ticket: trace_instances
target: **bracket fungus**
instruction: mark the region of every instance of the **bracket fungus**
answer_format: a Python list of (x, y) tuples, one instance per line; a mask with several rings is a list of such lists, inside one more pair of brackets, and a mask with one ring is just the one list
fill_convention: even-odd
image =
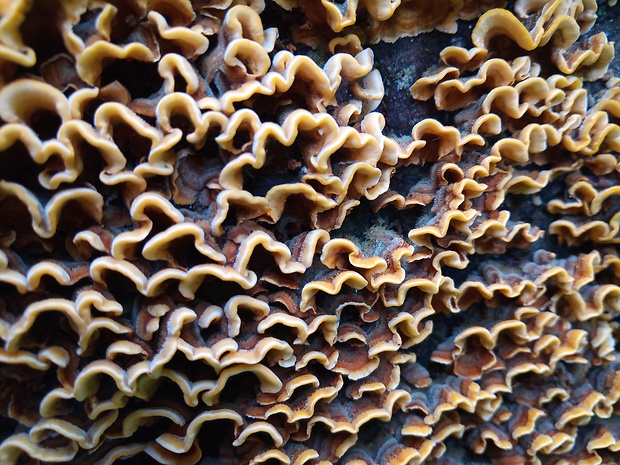
[[(596, 15), (610, 15), (613, 6), (593, 0), (191, 0), (0, 0), (0, 464), (275, 464), (548, 465), (617, 463), (620, 440), (620, 79), (614, 75), (614, 49)], [(397, 75), (384, 63), (406, 44)], [(413, 115), (409, 125), (399, 114)]]

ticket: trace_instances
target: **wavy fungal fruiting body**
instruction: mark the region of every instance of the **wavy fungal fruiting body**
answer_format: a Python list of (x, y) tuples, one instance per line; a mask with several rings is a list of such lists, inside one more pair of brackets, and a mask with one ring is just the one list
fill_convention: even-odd
[[(604, 33), (590, 33), (597, 19), (595, 0), (497, 0), (275, 1), (103, 0), (0, 1), (0, 464), (52, 463), (267, 464), (306, 465), (337, 464), (613, 464), (620, 449), (620, 254), (620, 80), (607, 71), (615, 52)], [(432, 31), (454, 33), (467, 22), (473, 26), (459, 45), (447, 46), (426, 71), (382, 77), (369, 44), (386, 43)], [(433, 118), (418, 118), (403, 136), (391, 126), (389, 116), (411, 105), (427, 105)], [(381, 103), (394, 81), (407, 95), (396, 109)]]

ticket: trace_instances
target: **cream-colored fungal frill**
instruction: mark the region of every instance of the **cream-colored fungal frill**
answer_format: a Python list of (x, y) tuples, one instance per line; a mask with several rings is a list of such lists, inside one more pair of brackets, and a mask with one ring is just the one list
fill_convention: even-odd
[[(506, 2), (501, 0), (440, 0), (431, 4), (423, 0), (348, 0), (344, 1), (330, 0), (313, 0), (309, 1), (289, 0), (274, 0), (285, 9), (301, 8), (305, 15), (307, 23), (295, 28), (296, 39), (315, 45), (318, 41), (316, 35), (308, 34), (308, 29), (320, 29), (323, 34), (336, 33), (349, 29), (360, 29), (365, 39), (375, 43), (379, 41), (393, 42), (402, 37), (416, 36), (421, 33), (436, 30), (444, 32), (455, 33), (457, 26), (456, 19), (472, 19), (492, 8), (505, 6)], [(362, 21), (357, 17), (361, 15)]]
[[(52, 0), (0, 2), (0, 463), (9, 465), (55, 463), (267, 464), (300, 465), (347, 464), (610, 464), (619, 450), (620, 367), (618, 357), (620, 289), (619, 227), (620, 81), (606, 71), (615, 51), (603, 33), (587, 35), (596, 20), (595, 0), (517, 0), (510, 12), (497, 0), (288, 1)], [(470, 44), (449, 45), (437, 56), (438, 68), (412, 75), (411, 96), (435, 106), (437, 119), (417, 117), (405, 135), (395, 136), (391, 115), (404, 110), (383, 104), (393, 76), (381, 76), (371, 44), (434, 30), (451, 33), (467, 24), (458, 20), (474, 20)]]

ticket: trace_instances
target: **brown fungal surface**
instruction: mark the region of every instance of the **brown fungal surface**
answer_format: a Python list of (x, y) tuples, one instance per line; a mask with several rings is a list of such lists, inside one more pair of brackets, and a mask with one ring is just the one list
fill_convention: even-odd
[(77, 463), (246, 464), (612, 464), (620, 448), (620, 327), (620, 203), (620, 78), (615, 76), (614, 47), (596, 17), (613, 18), (612, 6), (591, 0), (437, 0), (335, 1), (11, 0), (0, 3), (0, 464)]

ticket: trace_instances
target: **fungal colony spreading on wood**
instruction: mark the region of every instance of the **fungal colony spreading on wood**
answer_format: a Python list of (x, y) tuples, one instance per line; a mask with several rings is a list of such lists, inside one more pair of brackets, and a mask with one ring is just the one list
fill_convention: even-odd
[[(595, 33), (598, 6), (595, 0), (308, 0), (0, 0), (0, 464), (220, 464), (311, 465), (612, 464), (620, 449), (620, 253), (620, 80), (609, 69), (615, 51), (604, 32)], [(400, 76), (382, 73), (378, 66), (398, 44), (409, 43)], [(429, 33), (443, 38), (446, 47), (432, 55), (422, 46)], [(414, 116), (404, 132), (391, 123), (408, 111)], [(387, 104), (386, 93), (401, 89), (399, 104)], [(420, 73), (405, 65), (430, 62)]]

